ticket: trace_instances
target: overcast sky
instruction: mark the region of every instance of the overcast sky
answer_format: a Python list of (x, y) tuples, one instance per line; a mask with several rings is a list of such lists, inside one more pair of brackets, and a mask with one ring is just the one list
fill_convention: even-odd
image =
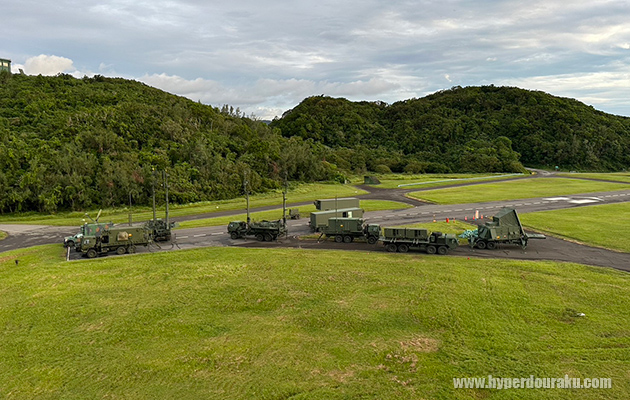
[(271, 0), (205, 1), (201, 0), (17, 0), (4, 2), (0, 9), (0, 58), (11, 58), (13, 70), (23, 69), (27, 74), (54, 75), (61, 72), (80, 77), (97, 74), (138, 80), (155, 87), (218, 107), (226, 103), (265, 120), (281, 115), (307, 97), (320, 94), (357, 100), (393, 102), (426, 95), (452, 86), (504, 85), (544, 91), (557, 96), (574, 98), (608, 113), (630, 116), (630, 1), (540, 0), (521, 1), (467, 0), (420, 1), (382, 0), (289, 1)]

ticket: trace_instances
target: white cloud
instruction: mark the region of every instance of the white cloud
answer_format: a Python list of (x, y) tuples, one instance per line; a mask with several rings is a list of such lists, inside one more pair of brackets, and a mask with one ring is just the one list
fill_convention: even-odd
[(28, 58), (24, 64), (24, 73), (31, 75), (56, 75), (60, 73), (72, 72), (76, 70), (71, 59), (53, 55), (41, 55)]

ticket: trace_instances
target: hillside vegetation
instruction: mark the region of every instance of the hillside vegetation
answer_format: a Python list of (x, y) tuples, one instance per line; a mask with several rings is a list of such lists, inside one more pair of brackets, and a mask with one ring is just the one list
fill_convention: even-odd
[(458, 88), (426, 97), (392, 104), (359, 102), (313, 96), (269, 125), (244, 116), (232, 107), (214, 108), (129, 80), (97, 76), (78, 79), (62, 74), (54, 77), (13, 75), (0, 73), (0, 213), (36, 211), (49, 213), (64, 210), (82, 210), (130, 204), (149, 205), (153, 182), (157, 181), (158, 197), (163, 199), (160, 176), (152, 171), (169, 171), (170, 201), (181, 204), (233, 198), (242, 195), (244, 179), (253, 193), (279, 188), (284, 179), (303, 182), (326, 181), (344, 181), (348, 173), (381, 172), (522, 172), (524, 164), (607, 170), (626, 168), (630, 157), (624, 149), (630, 148), (630, 119), (603, 114), (575, 101), (558, 98), (542, 93), (510, 88)]
[(575, 100), (556, 97), (545, 93), (508, 87), (483, 86), (462, 88), (457, 87), (422, 98), (403, 101), (388, 105), (381, 102), (351, 102), (345, 99), (318, 96), (309, 98), (274, 122), (272, 126), (280, 128), (284, 136), (310, 138), (333, 148), (348, 148), (345, 152), (339, 151), (334, 155), (343, 157), (329, 160), (344, 168), (360, 167), (365, 160), (363, 154), (366, 148), (373, 149), (377, 156), (376, 164), (383, 170), (414, 172), (517, 172), (523, 170), (521, 165), (607, 171), (626, 169), (630, 163), (630, 118), (605, 114)]
[(166, 93), (138, 82), (117, 78), (96, 77), (79, 79), (66, 75), (51, 77), (2, 74), (0, 81), (0, 212), (72, 210), (128, 204), (130, 194), (134, 204), (149, 204), (153, 179), (152, 170), (167, 170), (170, 176), (170, 195), (173, 202), (184, 203), (235, 197), (243, 193), (243, 181), (246, 174), (250, 191), (261, 191), (278, 187), (282, 179), (305, 181), (327, 180), (335, 178), (334, 166), (325, 162), (325, 147), (297, 138), (285, 138), (265, 123), (242, 117), (239, 111), (226, 106), (221, 110)]

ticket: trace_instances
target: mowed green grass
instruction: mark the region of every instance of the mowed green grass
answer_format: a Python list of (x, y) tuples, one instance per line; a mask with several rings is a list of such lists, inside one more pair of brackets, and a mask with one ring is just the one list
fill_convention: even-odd
[(617, 181), (630, 183), (630, 173), (626, 172), (620, 172), (616, 173), (560, 173), (556, 175), (574, 178), (599, 179), (603, 180), (612, 181)]
[(461, 187), (448, 188), (408, 193), (408, 196), (415, 198), (440, 204), (458, 204), (505, 200), (519, 199), (587, 193), (606, 191), (625, 190), (630, 189), (630, 185), (620, 183), (592, 181), (564, 178), (536, 178), (531, 179), (483, 184)]
[[(197, 220), (184, 221), (178, 224), (178, 228), (191, 228), (209, 226), (216, 226), (227, 225), (230, 221), (246, 220), (248, 214), (241, 214), (219, 217), (199, 219)], [(411, 205), (399, 202), (382, 200), (360, 200), (360, 207), (367, 211), (394, 210), (414, 207)], [(250, 217), (253, 221), (270, 220), (277, 220), (282, 218), (282, 208), (272, 210), (250, 213)], [(301, 218), (309, 218), (311, 212), (317, 211), (314, 205), (292, 207), (295, 209), (299, 209)]]
[[(419, 253), (398, 254), (286, 249), (281, 250), (217, 248), (107, 258), (63, 263), (63, 250), (57, 245), (0, 254), (0, 394), (7, 399), (113, 398), (142, 399), (428, 399), (511, 398), (558, 399), (578, 396), (582, 399), (626, 399), (630, 389), (627, 364), (630, 357), (630, 274), (572, 264), (430, 256)], [(453, 389), (453, 378), (489, 376), (501, 377), (612, 377), (613, 388), (572, 391), (554, 389), (522, 390)]]
[(543, 232), (589, 244), (625, 252), (630, 252), (630, 224), (627, 217), (630, 213), (630, 203), (597, 205), (560, 210), (522, 214), (519, 216), (522, 223), (527, 226)]
[[(287, 203), (295, 203), (325, 198), (344, 197), (353, 197), (367, 192), (350, 185), (313, 183), (311, 184), (300, 184), (289, 189), (287, 196)], [(0, 216), (0, 224), (18, 223), (63, 226), (81, 225), (85, 212), (64, 212), (56, 214), (29, 213)], [(224, 211), (246, 209), (246, 201), (244, 197), (234, 199), (195, 203), (184, 205), (170, 204), (169, 213), (171, 217), (194, 215)], [(282, 190), (261, 194), (250, 195), (250, 208), (262, 207), (273, 205), (282, 205)], [(116, 223), (128, 222), (129, 209), (125, 207), (119, 209), (104, 209), (101, 216), (101, 221), (112, 221)], [(151, 207), (133, 207), (133, 221), (146, 221), (151, 219), (153, 215)], [(158, 199), (159, 207), (156, 215), (163, 219), (165, 212), (164, 199)], [(98, 210), (93, 210), (88, 213), (92, 218), (96, 217)]]
[(376, 185), (369, 185), (378, 188), (397, 189), (401, 185), (417, 184), (419, 185), (406, 186), (403, 188), (416, 188), (436, 187), (468, 182), (489, 181), (500, 179), (523, 178), (529, 176), (524, 174), (507, 176), (509, 174), (474, 174), (398, 174), (376, 175), (381, 183)]

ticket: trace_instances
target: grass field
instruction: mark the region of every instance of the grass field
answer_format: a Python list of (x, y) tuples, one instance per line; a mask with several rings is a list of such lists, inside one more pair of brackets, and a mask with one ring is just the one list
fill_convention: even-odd
[[(315, 184), (301, 184), (289, 189), (287, 196), (287, 203), (295, 203), (324, 198), (345, 197), (350, 197), (367, 193), (350, 185), (313, 183)], [(84, 212), (68, 212), (50, 215), (35, 213), (0, 216), (0, 224), (19, 223), (64, 226), (81, 225), (84, 217)], [(246, 201), (244, 197), (235, 199), (197, 203), (186, 205), (170, 205), (169, 212), (171, 217), (203, 214), (221, 211), (246, 209)], [(282, 205), (282, 191), (277, 191), (269, 193), (250, 195), (250, 208), (274, 205)], [(128, 222), (129, 211), (126, 207), (122, 209), (103, 209), (101, 221), (112, 221), (116, 223)], [(150, 207), (133, 207), (133, 221), (145, 221), (152, 218), (152, 211)], [(157, 217), (164, 217), (164, 205), (160, 205)], [(97, 215), (98, 209), (88, 212), (93, 219)]]
[(369, 185), (378, 188), (385, 188), (394, 189), (399, 188), (399, 185), (408, 185), (418, 183), (418, 185), (408, 186), (406, 188), (416, 188), (436, 187), (468, 182), (489, 181), (500, 179), (517, 178), (526, 177), (530, 175), (522, 175), (504, 176), (508, 174), (390, 174), (386, 175), (376, 175), (382, 184), (375, 185)]
[(409, 193), (410, 197), (441, 204), (457, 204), (504, 200), (521, 199), (528, 198), (565, 195), (606, 191), (625, 190), (630, 189), (629, 185), (618, 183), (589, 181), (565, 178), (538, 178), (532, 179), (504, 182), (490, 183), (471, 186), (440, 189)]
[[(194, 220), (188, 221), (184, 221), (178, 224), (178, 228), (191, 228), (207, 226), (216, 226), (227, 225), (230, 221), (246, 220), (247, 213), (242, 214)], [(394, 210), (413, 207), (407, 204), (398, 202), (381, 200), (360, 200), (360, 206), (366, 211)], [(250, 213), (250, 218), (255, 221), (268, 220), (276, 220), (282, 218), (282, 208), (272, 210)], [(317, 211), (314, 205), (295, 207), (300, 210), (301, 218), (309, 218), (310, 213)]]
[(7, 233), (3, 231), (0, 231), (0, 240), (2, 240), (6, 238), (7, 237)]
[(630, 215), (630, 203), (598, 205), (560, 210), (521, 214), (520, 219), (523, 224), (534, 229), (558, 236), (578, 241), (584, 243), (630, 253), (630, 225), (626, 216)]
[[(407, 254), (219, 248), (64, 262), (61, 246), (45, 246), (0, 255), (0, 397), (11, 399), (117, 398), (134, 399), (475, 399), (564, 399), (626, 399), (630, 391), (628, 364), (630, 357), (630, 275), (618, 271), (561, 263), (473, 259)], [(565, 377), (611, 377), (613, 389), (568, 390), (550, 389), (522, 390), (453, 389), (453, 378), (466, 377)]]
[(560, 173), (556, 175), (567, 177), (576, 178), (598, 179), (612, 181), (617, 181), (630, 183), (630, 173), (626, 172), (621, 172), (617, 173)]

